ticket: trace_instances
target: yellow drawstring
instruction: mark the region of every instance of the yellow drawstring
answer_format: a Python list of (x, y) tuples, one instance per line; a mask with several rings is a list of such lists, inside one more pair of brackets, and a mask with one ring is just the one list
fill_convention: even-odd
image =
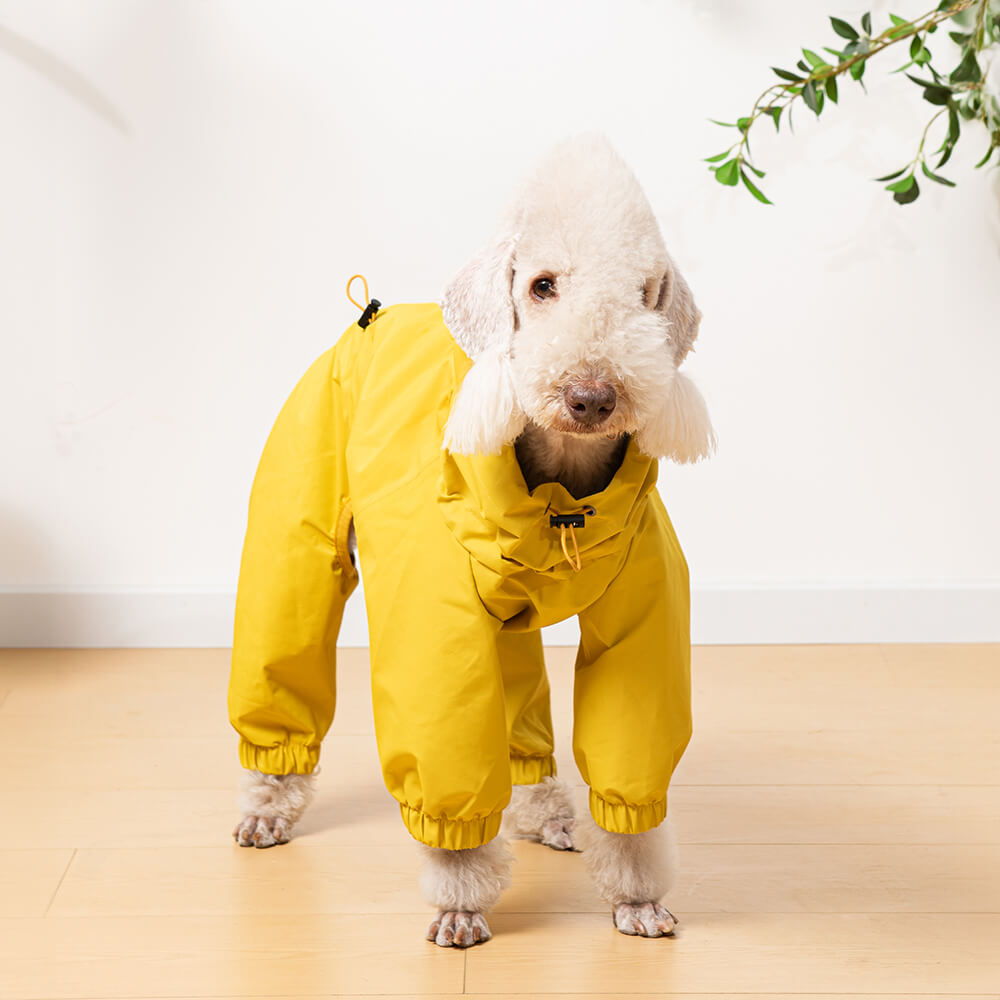
[(569, 524), (569, 531), (572, 538), (575, 556), (575, 560), (570, 556), (566, 541), (566, 536), (567, 526), (564, 524), (560, 524), (560, 538), (562, 550), (566, 560), (576, 573), (580, 571), (582, 566), (574, 526)]
[(354, 299), (351, 293), (351, 286), (354, 281), (359, 278), (362, 280), (364, 288), (364, 297), (366, 303), (370, 301), (367, 282), (364, 276), (360, 274), (355, 274), (349, 280), (347, 284), (346, 291), (347, 296), (351, 303), (364, 312), (366, 306), (359, 303)]

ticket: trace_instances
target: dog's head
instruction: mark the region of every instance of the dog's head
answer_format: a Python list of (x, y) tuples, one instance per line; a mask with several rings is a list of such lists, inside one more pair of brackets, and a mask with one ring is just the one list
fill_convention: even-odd
[(458, 273), (446, 290), (442, 304), (445, 321), (459, 345), (475, 361), (456, 398), (445, 434), (445, 447), (459, 453), (495, 453), (514, 440), (529, 420), (544, 428), (574, 435), (636, 435), (640, 450), (653, 457), (666, 456), (687, 463), (710, 453), (715, 441), (703, 399), (692, 382), (676, 370), (696, 339), (700, 315), (687, 284), (669, 258), (652, 210), (632, 172), (602, 137), (589, 136), (562, 144), (536, 169), (515, 197), (497, 238)]

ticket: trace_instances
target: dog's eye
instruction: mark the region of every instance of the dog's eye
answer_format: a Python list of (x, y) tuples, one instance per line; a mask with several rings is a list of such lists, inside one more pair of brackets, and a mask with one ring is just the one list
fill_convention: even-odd
[(531, 296), (538, 301), (542, 301), (555, 298), (557, 295), (555, 283), (555, 278), (548, 276), (544, 276), (536, 279), (532, 284), (531, 289)]

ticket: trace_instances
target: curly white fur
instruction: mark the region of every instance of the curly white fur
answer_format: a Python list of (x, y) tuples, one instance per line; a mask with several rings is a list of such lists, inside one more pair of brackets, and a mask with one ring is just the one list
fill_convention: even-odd
[(474, 848), (456, 851), (422, 846), (425, 862), (420, 878), (420, 887), (426, 900), (443, 911), (463, 911), (473, 913), (486, 913), (495, 905), (503, 891), (511, 883), (511, 867), (514, 859), (504, 838), (498, 836), (487, 844)]
[(584, 861), (599, 895), (614, 908), (624, 904), (644, 904), (658, 901), (672, 888), (677, 869), (677, 853), (675, 839), (668, 822), (642, 834), (616, 834), (598, 827), (589, 814), (578, 822), (578, 842), (583, 851)]
[[(686, 282), (667, 253), (655, 216), (635, 176), (603, 137), (590, 135), (561, 144), (532, 174), (518, 192), (506, 214), (500, 237), (459, 272), (443, 294), (442, 306), (446, 325), (474, 363), (454, 403), (443, 446), (456, 452), (494, 454), (515, 439), (528, 422), (556, 434), (582, 434), (565, 405), (564, 390), (575, 381), (600, 380), (615, 388), (617, 404), (608, 421), (583, 437), (636, 435), (640, 446), (648, 455), (688, 461), (709, 454), (715, 443), (704, 402), (691, 382), (675, 373), (695, 340), (701, 316)], [(541, 275), (551, 280), (556, 293), (540, 301), (531, 291)]]

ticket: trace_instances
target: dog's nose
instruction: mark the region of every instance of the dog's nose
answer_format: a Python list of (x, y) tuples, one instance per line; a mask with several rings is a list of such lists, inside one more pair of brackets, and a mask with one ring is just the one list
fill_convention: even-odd
[(597, 380), (584, 380), (570, 383), (564, 390), (564, 398), (567, 408), (575, 421), (588, 426), (598, 425), (609, 418), (616, 406), (616, 390), (608, 383)]

